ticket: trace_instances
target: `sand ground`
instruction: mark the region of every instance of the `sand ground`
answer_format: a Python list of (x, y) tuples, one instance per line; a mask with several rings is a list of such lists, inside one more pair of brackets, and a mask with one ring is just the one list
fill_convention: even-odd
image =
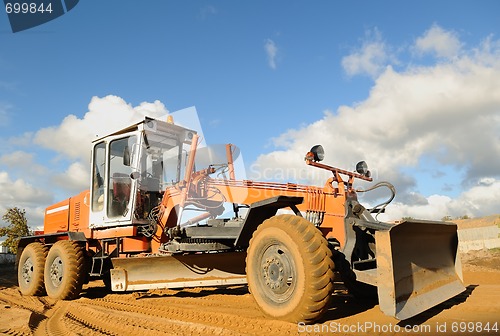
[(459, 295), (409, 320), (399, 321), (383, 314), (377, 304), (360, 301), (350, 296), (341, 284), (337, 285), (329, 310), (319, 323), (307, 326), (272, 320), (262, 315), (245, 286), (236, 286), (225, 288), (203, 288), (179, 290), (158, 290), (147, 292), (119, 294), (106, 292), (102, 281), (94, 281), (85, 286), (80, 298), (72, 301), (53, 301), (47, 297), (22, 297), (18, 291), (15, 271), (12, 266), (1, 266), (0, 271), (0, 333), (11, 335), (223, 335), (305, 335), (309, 334), (384, 335), (500, 335), (500, 250), (485, 250), (466, 253), (462, 258), (466, 291)]

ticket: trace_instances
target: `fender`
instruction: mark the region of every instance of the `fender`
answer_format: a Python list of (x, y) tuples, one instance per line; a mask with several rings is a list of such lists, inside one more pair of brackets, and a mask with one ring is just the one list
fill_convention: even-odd
[(252, 203), (250, 207), (240, 232), (235, 242), (235, 246), (247, 249), (253, 233), (263, 221), (275, 215), (279, 209), (288, 207), (298, 216), (302, 216), (296, 205), (303, 203), (303, 197), (289, 196), (276, 196), (258, 202)]

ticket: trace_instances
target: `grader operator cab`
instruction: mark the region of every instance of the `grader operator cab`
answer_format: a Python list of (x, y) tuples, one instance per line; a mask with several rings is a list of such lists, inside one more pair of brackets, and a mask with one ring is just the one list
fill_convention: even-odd
[[(359, 180), (372, 181), (365, 162), (358, 163), (356, 173), (322, 164), (324, 154), (322, 146), (315, 146), (305, 156), (306, 165), (333, 173), (323, 187), (296, 184), (237, 180), (234, 171), (234, 145), (227, 144), (224, 162), (213, 162), (201, 167), (196, 164), (205, 148), (198, 148), (199, 137), (195, 131), (174, 124), (146, 117), (139, 122), (93, 142), (90, 189), (46, 209), (43, 234), (22, 238), (18, 245), (18, 286), (24, 295), (43, 295), (64, 300), (78, 297), (85, 282), (100, 277), (112, 291), (124, 291), (242, 284), (246, 284), (262, 311), (272, 318), (290, 321), (312, 323), (328, 308), (334, 281), (342, 280), (351, 293), (357, 296), (377, 295), (382, 312), (400, 319), (409, 318), (456, 295), (464, 290), (457, 250), (457, 226), (451, 223), (418, 220), (392, 224), (378, 221), (372, 214), (382, 212), (393, 198), (373, 209), (367, 209), (358, 202), (354, 181)], [(381, 182), (372, 188), (385, 187), (394, 192), (391, 183)], [(224, 218), (228, 204), (233, 215)]]

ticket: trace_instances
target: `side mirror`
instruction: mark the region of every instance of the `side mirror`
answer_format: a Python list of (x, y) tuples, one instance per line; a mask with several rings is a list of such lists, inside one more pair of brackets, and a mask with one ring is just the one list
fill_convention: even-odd
[(123, 154), (123, 165), (125, 166), (129, 166), (131, 165), (130, 158), (130, 151), (128, 146), (129, 145), (125, 146)]
[(323, 145), (316, 145), (312, 147), (310, 151), (313, 155), (313, 161), (318, 162), (323, 160), (324, 158), (324, 150), (322, 146)]
[(135, 180), (139, 179), (141, 175), (140, 174), (139, 172), (135, 171), (130, 174), (130, 178), (133, 180)]

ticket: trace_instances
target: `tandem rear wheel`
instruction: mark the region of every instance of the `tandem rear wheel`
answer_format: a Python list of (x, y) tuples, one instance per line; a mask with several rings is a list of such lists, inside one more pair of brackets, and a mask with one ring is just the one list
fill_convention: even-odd
[(29, 296), (36, 296), (45, 294), (44, 281), (44, 267), (47, 254), (47, 248), (42, 243), (34, 242), (27, 245), (23, 250), (20, 257), (18, 267), (18, 283), (20, 292), (24, 295)]
[(51, 247), (46, 258), (44, 276), (45, 288), (48, 296), (54, 299), (62, 300), (73, 299), (77, 297), (80, 293), (85, 279), (85, 259), (84, 250), (76, 241), (60, 240)]
[(270, 317), (296, 323), (301, 322), (309, 323), (318, 319), (327, 309), (332, 290), (334, 264), (332, 260), (332, 255), (327, 242), (321, 233), (313, 224), (302, 217), (293, 215), (278, 215), (268, 219), (261, 224), (254, 233), (250, 241), (246, 261), (246, 270), (249, 289), (261, 310)]
[(37, 296), (46, 294), (51, 298), (59, 300), (74, 299), (80, 294), (85, 278), (85, 263), (84, 250), (77, 242), (65, 240), (62, 240), (55, 243), (49, 250), (47, 246), (39, 242), (33, 242), (27, 245), (23, 250), (19, 259), (18, 274), (18, 283), (21, 294), (28, 296)]

